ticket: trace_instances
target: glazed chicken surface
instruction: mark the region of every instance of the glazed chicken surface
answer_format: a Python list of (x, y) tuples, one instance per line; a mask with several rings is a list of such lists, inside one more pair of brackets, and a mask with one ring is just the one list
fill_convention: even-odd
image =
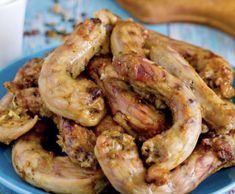
[(232, 66), (221, 57), (205, 49), (166, 37), (158, 33), (148, 30), (130, 19), (124, 20), (107, 10), (100, 10), (94, 14), (95, 18), (86, 20), (77, 25), (72, 33), (68, 36), (63, 44), (44, 57), (28, 61), (16, 74), (14, 80), (5, 82), (4, 86), (9, 92), (0, 100), (0, 142), (6, 144), (14, 143), (12, 153), (12, 164), (18, 175), (27, 182), (34, 186), (53, 193), (81, 194), (112, 193), (135, 194), (169, 194), (188, 193), (195, 189), (207, 177), (223, 168), (235, 166), (235, 106), (231, 100), (235, 94), (233, 86), (234, 72)]

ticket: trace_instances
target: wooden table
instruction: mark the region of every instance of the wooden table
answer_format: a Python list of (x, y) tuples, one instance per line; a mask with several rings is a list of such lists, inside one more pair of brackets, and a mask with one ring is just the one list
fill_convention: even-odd
[[(91, 17), (93, 11), (103, 8), (107, 8), (117, 14), (125, 18), (131, 17), (120, 7), (112, 0), (39, 0), (28, 0), (27, 10), (26, 11), (25, 32), (23, 50), (23, 54), (24, 56), (33, 54), (44, 49), (57, 46), (62, 42), (60, 34), (68, 33), (72, 31), (75, 21), (80, 21), (85, 17)], [(147, 28), (152, 29), (177, 39), (184, 40), (209, 49), (221, 55), (226, 59), (235, 67), (235, 39), (224, 33), (208, 27), (194, 24), (183, 24), (175, 23), (177, 24), (153, 25), (146, 25)], [(0, 194), (15, 194), (15, 193), (0, 184)], [(50, 37), (55, 35), (54, 30), (58, 31), (56, 37)], [(59, 7), (54, 5), (56, 1), (59, 2)], [(229, 193), (235, 193), (235, 190)]]

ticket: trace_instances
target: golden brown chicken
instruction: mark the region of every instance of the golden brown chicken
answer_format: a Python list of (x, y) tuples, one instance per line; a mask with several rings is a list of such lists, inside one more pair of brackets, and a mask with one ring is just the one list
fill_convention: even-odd
[(56, 114), (75, 121), (83, 126), (93, 126), (98, 124), (105, 114), (105, 108), (104, 101), (101, 95), (93, 95), (93, 90), (99, 90), (96, 84), (92, 81), (79, 75), (84, 69), (90, 59), (99, 51), (105, 40), (107, 33), (105, 26), (97, 17), (96, 19), (86, 20), (75, 28), (74, 32), (69, 35), (64, 43), (56, 49), (45, 59), (39, 78), (39, 90), (43, 101), (50, 111)]
[[(234, 106), (228, 99), (234, 95), (233, 80), (233, 70), (226, 61), (209, 51), (184, 43), (170, 39), (151, 31), (147, 30), (142, 26), (130, 20), (125, 21), (107, 10), (102, 10), (95, 13), (96, 19), (88, 19), (76, 26), (74, 31), (63, 44), (52, 52), (44, 59), (35, 59), (30, 61), (19, 70), (14, 80), (6, 83), (5, 87), (10, 91), (0, 100), (0, 141), (8, 144), (19, 137), (13, 148), (12, 155), (13, 164), (17, 173), (29, 183), (44, 190), (59, 193), (100, 193), (104, 190), (109, 180), (114, 188), (121, 193), (169, 193), (174, 194), (190, 192), (200, 184), (206, 177), (222, 168), (235, 165), (235, 141)], [(104, 192), (110, 193), (109, 189)]]
[(168, 45), (174, 49), (189, 62), (198, 73), (199, 75), (211, 89), (215, 91), (217, 95), (223, 98), (231, 98), (235, 95), (235, 91), (233, 87), (234, 71), (232, 67), (226, 60), (214, 53), (208, 50), (190, 44), (182, 41), (172, 39), (161, 34), (153, 31), (148, 31), (148, 37), (145, 43), (145, 48), (150, 48), (156, 46), (160, 44)]
[(12, 160), (15, 170), (18, 174), (20, 176), (29, 183), (35, 186), (43, 189), (50, 192), (72, 194), (92, 194), (99, 193), (105, 188), (108, 183), (104, 175), (100, 169), (96, 170), (83, 168), (71, 162), (67, 156), (57, 156), (53, 153), (45, 150), (42, 144), (43, 141), (46, 137), (46, 131), (51, 129), (44, 123), (40, 121), (33, 130), (18, 140), (14, 146), (12, 152)]
[(116, 190), (122, 193), (129, 194), (155, 194), (159, 193), (164, 194), (169, 194), (188, 193), (194, 189), (205, 179), (211, 174), (221, 169), (222, 168), (235, 165), (235, 134), (233, 133), (226, 135), (213, 136), (208, 138), (203, 139), (190, 156), (180, 165), (177, 168), (170, 172), (169, 177), (166, 183), (159, 186), (154, 183), (147, 183), (145, 180), (146, 170), (138, 152), (138, 149), (134, 141), (134, 138), (127, 134), (109, 130), (98, 137), (97, 143), (95, 149), (95, 153), (101, 167), (107, 177)]
[(146, 163), (151, 166), (148, 172), (147, 181), (158, 181), (160, 184), (166, 180), (168, 172), (173, 169), (185, 160), (192, 152), (196, 144), (201, 131), (201, 114), (200, 107), (195, 97), (189, 89), (182, 82), (162, 68), (142, 57), (138, 57), (130, 55), (125, 55), (114, 61), (114, 66), (119, 75), (132, 84), (137, 86), (155, 95), (161, 95), (163, 99), (170, 108), (173, 115), (173, 125), (166, 131), (144, 142), (142, 149), (142, 153), (146, 158)]
[(59, 116), (53, 116), (53, 119), (57, 126), (59, 130), (59, 136), (58, 134), (59, 139), (57, 143), (60, 145), (64, 152), (68, 155), (69, 159), (83, 168), (97, 169), (98, 163), (94, 153), (94, 149), (96, 142), (97, 137), (104, 131), (108, 130), (111, 128), (119, 131), (123, 131), (122, 127), (115, 123), (110, 115), (106, 115), (97, 126), (94, 127), (94, 129), (89, 129), (81, 126), (75, 123), (74, 121), (63, 118)]
[(114, 57), (113, 65), (119, 76), (124, 80), (128, 82), (133, 86), (138, 88), (143, 91), (151, 94), (158, 98), (162, 99), (170, 108), (173, 116), (173, 125), (166, 131), (144, 142), (142, 149), (142, 154), (146, 159), (146, 163), (150, 166), (146, 180), (152, 182), (154, 181), (158, 184), (163, 184), (167, 179), (169, 172), (183, 162), (192, 152), (196, 144), (201, 131), (201, 114), (200, 105), (190, 89), (185, 86), (183, 82), (178, 79), (164, 69), (146, 58), (144, 52), (143, 48), (146, 32), (142, 26), (130, 21), (119, 21), (115, 26), (111, 35), (111, 46)]
[(99, 85), (107, 99), (113, 115), (116, 122), (117, 122), (131, 134), (141, 140), (144, 140), (154, 136), (155, 135), (161, 133), (165, 129), (167, 125), (164, 113), (155, 109), (152, 105), (145, 103), (141, 102), (141, 100), (131, 89), (125, 82), (120, 79), (118, 75), (113, 68), (109, 57), (100, 57), (92, 60), (88, 68), (89, 73), (94, 80)]
[(96, 136), (93, 131), (83, 127), (77, 124), (73, 121), (68, 120), (58, 116), (56, 117), (55, 115), (54, 119), (55, 123), (56, 123), (59, 130), (59, 135), (60, 139), (58, 142), (60, 146), (61, 146), (63, 150), (69, 157), (73, 162), (84, 168), (91, 168), (96, 169), (97, 165), (97, 161), (95, 156), (94, 153), (94, 148), (96, 141)]
[[(235, 106), (231, 103), (224, 101), (220, 98), (212, 91), (183, 57), (178, 54), (175, 50), (170, 47), (165, 45), (159, 45), (150, 49), (150, 58), (157, 64), (165, 68), (169, 72), (177, 77), (183, 81), (188, 88), (191, 88), (202, 108), (202, 113), (203, 117), (210, 127), (220, 133), (227, 133), (231, 130), (235, 130)], [(214, 114), (215, 112), (221, 114)]]
[(15, 104), (14, 101), (14, 96), (12, 93), (8, 92), (0, 101), (0, 108), (1, 106), (0, 115), (0, 142), (6, 144), (10, 144), (12, 141), (17, 139), (24, 134), (33, 128), (33, 127), (36, 123), (38, 119), (37, 115), (32, 117), (23, 109)]
[[(33, 59), (28, 62), (21, 68), (17, 72), (14, 80), (9, 82), (4, 83), (4, 86), (10, 91), (1, 99), (0, 104), (0, 142), (7, 144), (11, 143), (11, 142), (27, 132), (35, 125), (38, 119), (38, 115), (30, 115), (29, 112), (22, 103), (18, 103), (17, 95), (19, 91), (25, 91), (29, 88), (37, 85), (37, 81), (41, 67), (42, 59)], [(25, 101), (27, 99), (21, 98)]]

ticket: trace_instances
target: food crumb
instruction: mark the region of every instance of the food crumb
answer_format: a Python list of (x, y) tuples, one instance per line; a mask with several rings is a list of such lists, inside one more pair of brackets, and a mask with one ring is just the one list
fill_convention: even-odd
[(51, 10), (53, 13), (57, 13), (57, 14), (61, 12), (61, 7), (59, 3), (54, 3), (51, 9)]
[(48, 37), (53, 38), (57, 36), (57, 33), (55, 31), (49, 30), (45, 32), (45, 35)]
[(35, 36), (39, 34), (41, 32), (37, 29), (34, 29), (30, 31), (25, 31), (24, 34), (26, 36)]
[(46, 22), (45, 25), (49, 27), (53, 27), (56, 26), (56, 22)]
[(46, 37), (51, 38), (57, 38), (61, 40), (65, 40), (65, 39), (68, 34), (65, 30), (66, 29), (63, 29), (59, 30), (49, 30), (45, 32)]

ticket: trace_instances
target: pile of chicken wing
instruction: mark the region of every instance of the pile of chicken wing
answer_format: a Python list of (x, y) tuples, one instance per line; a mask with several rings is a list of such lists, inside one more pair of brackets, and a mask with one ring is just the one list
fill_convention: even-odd
[(182, 193), (187, 193), (193, 190), (206, 178), (222, 168), (235, 166), (235, 105), (230, 101), (235, 94), (233, 86), (233, 68), (221, 57), (209, 51), (180, 41), (174, 40), (147, 29), (131, 20), (123, 20), (107, 10), (101, 10), (95, 13), (95, 18), (86, 20), (76, 26), (63, 44), (41, 59), (33, 59), (25, 64), (17, 73), (14, 80), (3, 84), (9, 91), (2, 99), (0, 103), (0, 142), (8, 144), (14, 141), (12, 153), (12, 163), (17, 174), (30, 184), (50, 192), (84, 194), (120, 192), (125, 194)]

